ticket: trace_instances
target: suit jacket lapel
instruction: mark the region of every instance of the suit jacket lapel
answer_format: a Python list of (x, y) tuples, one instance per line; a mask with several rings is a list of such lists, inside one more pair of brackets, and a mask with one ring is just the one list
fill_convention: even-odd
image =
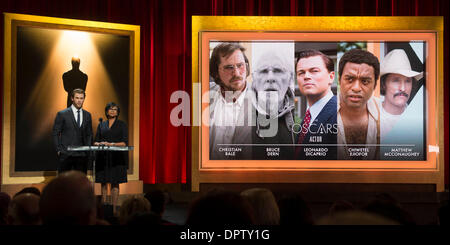
[(319, 114), (314, 121), (317, 124), (314, 126), (319, 127), (321, 123), (325, 123), (331, 120), (329, 119), (337, 113), (337, 103), (335, 97), (332, 97), (328, 102), (323, 108)]
[(81, 118), (83, 118), (81, 127), (77, 124), (75, 116), (73, 112), (72, 108), (69, 107), (68, 110), (69, 113), (75, 128), (75, 129), (79, 129), (83, 127), (84, 123), (85, 123), (86, 115), (85, 111), (81, 109), (81, 113), (83, 113), (83, 117)]
[(82, 123), (80, 128), (83, 128), (85, 124), (86, 120), (86, 111), (84, 110), (82, 110), (82, 114), (83, 112), (82, 117), (83, 118)]
[(74, 126), (74, 128), (78, 128), (78, 125), (77, 125), (75, 117), (73, 111), (71, 107), (70, 107), (68, 108), (67, 109), (67, 113), (69, 114), (69, 118), (70, 117), (72, 122)]
[[(312, 129), (312, 131), (316, 132), (319, 127), (323, 124), (329, 122), (331, 117), (336, 116), (337, 110), (337, 103), (336, 96), (333, 96), (322, 109), (319, 114), (312, 123), (315, 125), (311, 125), (310, 129)], [(308, 132), (305, 136), (304, 140), (309, 139), (311, 130), (308, 130)]]

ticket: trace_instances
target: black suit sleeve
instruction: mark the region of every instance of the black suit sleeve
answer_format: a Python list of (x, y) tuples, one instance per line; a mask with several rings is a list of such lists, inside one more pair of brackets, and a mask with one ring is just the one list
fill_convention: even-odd
[[(92, 124), (91, 115), (88, 111), (86, 114), (86, 121), (84, 129), (84, 144), (89, 146), (93, 145), (93, 137)], [(90, 166), (95, 157), (95, 156), (94, 152), (90, 151), (88, 153), (87, 151), (88, 163), (89, 161), (88, 165)]]
[(122, 130), (121, 137), (122, 137), (119, 142), (125, 142), (126, 145), (128, 145), (128, 130), (127, 126), (125, 122), (122, 122), (121, 125), (121, 132)]
[(52, 134), (55, 149), (58, 152), (64, 151), (62, 144), (61, 136), (62, 130), (64, 126), (64, 122), (63, 115), (60, 113), (62, 112), (58, 112), (55, 119), (53, 127)]
[(93, 141), (93, 134), (92, 125), (91, 114), (89, 113), (86, 114), (88, 115), (87, 118), (85, 132), (85, 144), (88, 145), (92, 145)]

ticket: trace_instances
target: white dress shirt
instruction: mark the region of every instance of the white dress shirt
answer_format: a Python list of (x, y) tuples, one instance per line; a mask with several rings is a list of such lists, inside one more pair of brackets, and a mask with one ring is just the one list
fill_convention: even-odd
[(238, 126), (239, 115), (243, 106), (244, 99), (247, 91), (246, 88), (239, 96), (235, 102), (227, 102), (219, 91), (217, 101), (213, 109), (214, 111), (211, 117), (211, 123), (210, 127), (216, 127), (214, 140), (213, 145), (222, 144), (228, 144), (232, 142), (236, 126)]
[(403, 114), (395, 115), (391, 114), (386, 111), (385, 111), (383, 106), (381, 106), (381, 116), (380, 133), (382, 143), (385, 137), (399, 120), (402, 115)]
[(72, 104), (71, 107), (72, 110), (74, 115), (75, 121), (77, 121), (77, 113), (78, 115), (77, 111), (80, 110), (80, 122), (76, 122), (79, 124), (77, 125), (82, 125), (83, 119), (83, 112), (82, 108), (78, 109)]

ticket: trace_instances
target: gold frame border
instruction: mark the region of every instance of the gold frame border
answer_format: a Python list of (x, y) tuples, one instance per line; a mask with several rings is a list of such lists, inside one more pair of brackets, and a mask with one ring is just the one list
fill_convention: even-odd
[(129, 132), (131, 132), (129, 136), (130, 141), (134, 147), (133, 152), (130, 157), (132, 164), (128, 172), (128, 180), (139, 180), (139, 116), (140, 108), (139, 104), (140, 88), (140, 26), (134, 25), (112, 23), (71, 19), (39, 16), (9, 13), (4, 13), (4, 72), (3, 77), (4, 83), (3, 88), (3, 112), (2, 135), (2, 157), (1, 184), (23, 184), (46, 183), (56, 175), (56, 171), (15, 172), (11, 163), (15, 156), (10, 152), (14, 147), (11, 136), (14, 130), (15, 114), (13, 110), (13, 96), (12, 91), (15, 73), (12, 69), (12, 50), (16, 36), (14, 27), (16, 24), (57, 29), (77, 30), (130, 36), (130, 65), (132, 69), (130, 72), (129, 116), (130, 120)]
[(269, 17), (247, 16), (192, 16), (192, 126), (192, 180), (191, 187), (193, 191), (199, 191), (200, 183), (230, 183), (237, 182), (248, 183), (269, 182), (292, 183), (422, 183), (429, 183), (436, 184), (436, 192), (444, 191), (444, 136), (436, 129), (436, 137), (440, 151), (437, 154), (437, 170), (413, 170), (409, 171), (381, 170), (370, 171), (346, 170), (329, 171), (331, 169), (317, 170), (307, 170), (303, 169), (282, 171), (278, 170), (269, 171), (261, 170), (247, 170), (229, 171), (225, 169), (212, 171), (200, 169), (201, 153), (201, 83), (200, 79), (201, 69), (200, 63), (201, 51), (200, 47), (201, 33), (205, 31), (215, 31), (280, 32), (400, 32), (436, 32), (436, 95), (435, 99), (436, 117), (436, 125), (428, 125), (428, 127), (444, 128), (444, 107), (443, 100), (444, 96), (443, 51), (443, 36), (444, 24), (442, 16), (436, 17), (307, 17)]

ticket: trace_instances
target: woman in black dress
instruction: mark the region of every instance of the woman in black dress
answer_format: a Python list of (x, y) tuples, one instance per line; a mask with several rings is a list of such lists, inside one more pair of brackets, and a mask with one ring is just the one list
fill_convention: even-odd
[[(107, 196), (108, 184), (110, 185), (110, 189), (113, 209), (113, 213), (117, 213), (117, 205), (119, 194), (119, 184), (122, 183), (127, 182), (128, 152), (116, 151), (98, 151), (96, 158), (95, 177), (97, 183), (101, 183), (102, 202), (107, 204)], [(112, 101), (105, 106), (105, 112), (107, 120), (99, 123), (95, 139), (94, 145), (117, 146), (127, 146), (128, 142), (128, 134), (127, 125), (121, 120), (117, 119), (120, 113), (120, 107)]]

